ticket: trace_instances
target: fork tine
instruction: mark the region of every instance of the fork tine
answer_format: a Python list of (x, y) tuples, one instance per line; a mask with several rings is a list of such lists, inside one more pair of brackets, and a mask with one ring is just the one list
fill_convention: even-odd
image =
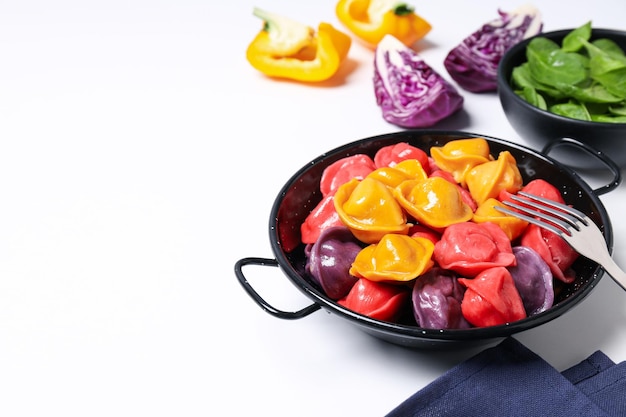
[[(560, 215), (564, 212), (582, 222), (586, 225), (588, 224), (588, 218), (584, 213), (574, 208), (561, 203), (538, 196), (520, 191), (517, 195), (512, 195), (512, 199), (547, 211), (555, 215)], [(538, 202), (542, 204), (541, 206), (533, 202)], [(526, 197), (522, 200), (519, 196)], [(557, 212), (553, 209), (559, 210)]]
[(556, 234), (561, 235), (566, 234), (571, 235), (571, 229), (580, 230), (579, 222), (587, 225), (586, 217), (582, 212), (570, 207), (554, 201), (519, 191), (518, 195), (511, 195), (511, 201), (505, 201), (503, 204), (516, 210), (516, 211), (503, 207), (496, 206), (495, 208), (499, 211), (514, 217), (520, 218), (528, 222), (547, 229)]
[[(507, 207), (497, 206), (493, 206), (496, 210), (508, 215), (521, 219), (546, 229), (558, 235), (562, 235), (564, 233), (569, 233), (568, 231), (570, 224), (536, 211), (532, 211), (527, 208), (517, 204), (509, 202), (505, 202), (504, 204), (514, 208), (519, 211), (512, 210)], [(545, 220), (558, 225), (560, 227), (553, 226), (552, 224), (539, 220), (535, 216), (543, 217)], [(522, 214), (527, 213), (529, 214)]]
[(514, 217), (519, 218), (552, 232), (559, 236), (581, 255), (598, 264), (613, 278), (616, 283), (626, 290), (626, 272), (619, 267), (612, 258), (609, 246), (600, 228), (588, 217), (578, 210), (544, 198), (520, 192), (518, 196), (512, 194), (511, 199), (493, 207), (496, 210)]

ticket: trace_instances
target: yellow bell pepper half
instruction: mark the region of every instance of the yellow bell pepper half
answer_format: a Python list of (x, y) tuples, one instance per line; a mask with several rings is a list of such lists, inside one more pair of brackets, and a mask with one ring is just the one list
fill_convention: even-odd
[(339, 0), (336, 6), (336, 14), (340, 22), (351, 32), (368, 46), (375, 48), (385, 35), (390, 34), (407, 46), (411, 47), (413, 43), (424, 37), (431, 30), (432, 25), (414, 12), (414, 8), (405, 3), (394, 0)]
[(331, 24), (323, 22), (319, 24), (317, 32), (311, 27), (281, 16), (255, 8), (254, 15), (264, 20), (264, 26), (248, 46), (246, 53), (247, 60), (254, 68), (268, 76), (295, 80), (305, 82), (315, 82), (324, 81), (330, 78), (336, 73), (347, 56), (352, 42), (348, 35), (334, 28)]

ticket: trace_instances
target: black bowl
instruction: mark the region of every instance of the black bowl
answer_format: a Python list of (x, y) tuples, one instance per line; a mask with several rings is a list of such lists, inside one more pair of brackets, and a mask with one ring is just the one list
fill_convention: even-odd
[[(537, 108), (516, 95), (511, 86), (511, 75), (514, 68), (527, 61), (526, 56), (526, 48), (529, 42), (536, 37), (544, 37), (552, 40), (560, 44), (563, 39), (573, 28), (551, 32), (543, 33), (525, 40), (511, 47), (504, 55), (499, 64), (497, 77), (498, 95), (505, 114), (512, 126), (520, 136), (536, 149), (542, 149), (549, 144), (562, 138), (573, 138), (591, 146), (598, 151), (610, 156), (613, 161), (621, 167), (626, 166), (626, 123), (603, 123), (578, 120), (554, 114)], [(597, 160), (578, 150), (565, 147), (560, 151), (560, 156), (555, 153), (554, 157), (563, 163), (576, 168), (593, 169), (600, 167)], [(622, 31), (606, 29), (592, 29), (592, 40), (600, 38), (609, 38), (616, 42), (622, 49), (626, 50), (626, 32)]]
[[(280, 191), (273, 205), (269, 219), (269, 234), (271, 246), (276, 259), (258, 258), (243, 258), (236, 263), (235, 272), (246, 292), (268, 313), (283, 319), (299, 319), (322, 308), (356, 325), (371, 335), (399, 345), (423, 348), (449, 346), (465, 346), (490, 341), (539, 326), (560, 316), (582, 301), (597, 284), (603, 272), (597, 264), (581, 257), (573, 265), (576, 276), (575, 282), (565, 287), (556, 296), (554, 306), (545, 312), (506, 325), (460, 330), (438, 330), (421, 328), (414, 324), (399, 324), (372, 319), (345, 308), (329, 298), (310, 280), (305, 271), (305, 259), (304, 246), (300, 242), (300, 225), (321, 199), (319, 184), (324, 169), (339, 159), (362, 152), (373, 157), (377, 150), (385, 146), (403, 142), (407, 142), (428, 152), (432, 146), (440, 146), (452, 140), (464, 138), (481, 137), (487, 140), (494, 155), (507, 149), (515, 157), (524, 181), (539, 178), (547, 179), (561, 191), (567, 203), (586, 213), (603, 231), (608, 247), (612, 249), (612, 230), (608, 215), (597, 195), (617, 187), (619, 182), (594, 191), (572, 170), (549, 157), (526, 147), (503, 140), (464, 132), (448, 132), (432, 130), (414, 130), (397, 132), (365, 139), (344, 145), (316, 158), (296, 172)], [(314, 303), (296, 312), (283, 311), (266, 302), (252, 287), (242, 272), (242, 267), (250, 264), (278, 266), (292, 283)]]

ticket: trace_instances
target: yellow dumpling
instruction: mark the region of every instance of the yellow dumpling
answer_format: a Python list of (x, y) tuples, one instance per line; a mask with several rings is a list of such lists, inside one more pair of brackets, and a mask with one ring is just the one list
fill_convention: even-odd
[(503, 151), (499, 155), (497, 160), (486, 162), (471, 169), (466, 176), (467, 187), (471, 195), (479, 206), (490, 198), (497, 198), (500, 192), (504, 190), (513, 193), (519, 191), (523, 185), (523, 181), (515, 159), (509, 151)]
[(497, 224), (503, 230), (510, 240), (512, 240), (520, 236), (526, 228), (529, 222), (502, 213), (494, 208), (496, 206), (500, 206), (504, 207), (504, 204), (495, 198), (489, 198), (478, 207), (473, 216), (472, 221), (476, 223), (482, 223), (489, 222)]
[(464, 202), (457, 185), (450, 182), (440, 177), (431, 177), (423, 181), (415, 180), (405, 181), (394, 190), (394, 194), (397, 200), (403, 208), (421, 224), (437, 229), (444, 228), (452, 224), (471, 220), (473, 213), (471, 207)]
[(466, 139), (460, 139), (451, 141), (440, 147), (431, 147), (430, 152), (433, 159), (438, 167), (444, 171), (451, 173), (456, 181), (463, 186), (465, 185), (465, 176), (473, 167), (489, 161), (493, 159), (491, 155), (488, 142), (483, 138), (470, 138)]
[(410, 226), (406, 220), (406, 215), (402, 208), (395, 199), (391, 190), (383, 182), (367, 177), (362, 180), (353, 179), (339, 187), (335, 194), (334, 199), (335, 208), (341, 220), (352, 232), (356, 238), (365, 243), (372, 243), (377, 242), (387, 233), (407, 234)]
[(387, 234), (378, 243), (370, 245), (358, 253), (350, 269), (350, 274), (357, 277), (366, 278), (372, 281), (397, 281), (404, 282), (412, 280), (423, 274), (435, 264), (432, 258), (434, 244), (431, 240), (421, 237), (410, 237), (405, 235)]

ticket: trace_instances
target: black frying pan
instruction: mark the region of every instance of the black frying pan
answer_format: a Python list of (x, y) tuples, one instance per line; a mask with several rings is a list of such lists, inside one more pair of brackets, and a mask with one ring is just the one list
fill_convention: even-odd
[[(525, 183), (535, 178), (546, 179), (560, 190), (566, 202), (587, 214), (603, 231), (607, 245), (611, 252), (613, 241), (611, 224), (608, 215), (598, 196), (616, 188), (621, 182), (620, 170), (611, 159), (581, 143), (568, 139), (566, 145), (579, 147), (601, 161), (613, 173), (613, 179), (609, 184), (594, 190), (572, 170), (546, 155), (560, 143), (553, 143), (541, 153), (520, 145), (500, 139), (460, 131), (409, 130), (367, 138), (341, 146), (318, 157), (303, 167), (290, 178), (280, 191), (271, 210), (269, 221), (269, 237), (275, 259), (249, 257), (240, 259), (235, 266), (236, 276), (247, 293), (268, 313), (283, 319), (298, 319), (322, 309), (349, 321), (371, 335), (396, 344), (416, 348), (467, 345), (474, 342), (483, 343), (536, 327), (552, 320), (568, 311), (584, 299), (598, 283), (603, 274), (601, 267), (581, 256), (573, 265), (576, 276), (575, 282), (563, 288), (555, 297), (554, 306), (547, 311), (507, 325), (459, 330), (438, 330), (421, 328), (416, 325), (385, 322), (369, 318), (345, 308), (330, 299), (310, 280), (305, 272), (304, 246), (300, 243), (300, 224), (320, 200), (319, 182), (325, 168), (339, 159), (359, 153), (369, 154), (372, 158), (377, 150), (385, 146), (401, 142), (407, 142), (428, 152), (432, 146), (441, 146), (449, 141), (462, 138), (481, 137), (488, 141), (493, 156), (506, 149), (515, 157)], [(291, 282), (311, 300), (312, 304), (298, 311), (283, 311), (268, 304), (252, 287), (241, 269), (249, 264), (278, 266)]]

